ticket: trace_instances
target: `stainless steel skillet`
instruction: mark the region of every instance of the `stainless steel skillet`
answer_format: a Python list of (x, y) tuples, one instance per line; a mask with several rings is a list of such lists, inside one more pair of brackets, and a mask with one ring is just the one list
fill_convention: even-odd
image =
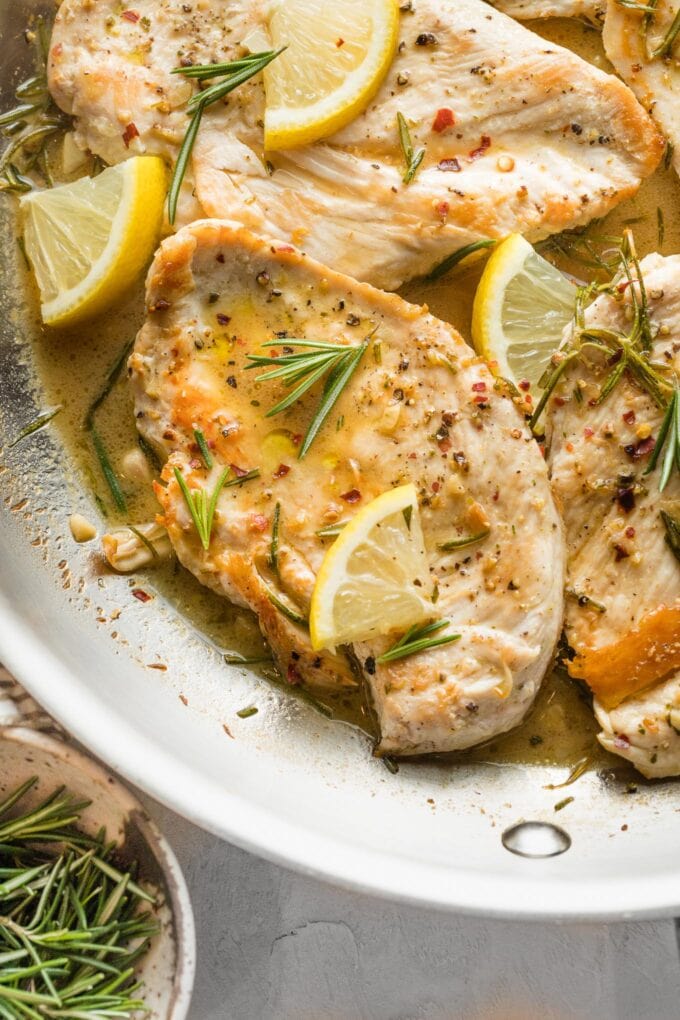
[[(147, 605), (132, 598), (127, 578), (97, 575), (90, 551), (71, 542), (67, 518), (76, 509), (96, 518), (97, 510), (64, 453), (57, 430), (46, 430), (11, 448), (10, 440), (44, 405), (25, 329), (16, 269), (17, 251), (6, 230), (1, 274), (0, 371), (0, 657), (55, 717), (111, 766), (189, 818), (228, 839), (276, 861), (366, 891), (453, 910), (499, 916), (608, 918), (669, 915), (680, 911), (680, 806), (675, 783), (639, 783), (636, 792), (591, 772), (565, 792), (546, 788), (564, 779), (563, 767), (423, 762), (403, 765), (395, 776), (369, 755), (368, 742), (359, 732), (325, 718), (242, 668), (227, 667), (221, 656), (160, 593)], [(4, 53), (0, 98), (8, 102), (12, 76), (26, 54), (21, 31), (33, 4), (0, 0), (0, 32)], [(522, 830), (513, 847), (539, 856), (512, 854), (512, 827), (526, 820), (547, 823), (547, 828)], [(257, 700), (258, 715), (241, 721), (236, 712)], [(568, 794), (575, 799), (557, 813), (554, 806)]]

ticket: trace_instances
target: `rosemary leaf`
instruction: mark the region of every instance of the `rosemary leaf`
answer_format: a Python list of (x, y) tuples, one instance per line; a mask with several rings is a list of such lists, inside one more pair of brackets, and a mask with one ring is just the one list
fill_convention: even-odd
[(438, 546), (441, 551), (448, 552), (460, 549), (477, 543), (488, 537), (491, 529), (487, 528), (472, 535), (463, 537), (459, 539), (449, 541)]
[(269, 565), (273, 572), (278, 576), (279, 568), (278, 562), (279, 540), (281, 506), (280, 502), (277, 502), (275, 508), (273, 516), (272, 533), (269, 558)]
[(391, 647), (376, 659), (378, 663), (383, 664), (398, 660), (421, 652), (459, 640), (461, 636), (460, 634), (448, 635), (437, 637), (430, 636), (449, 626), (451, 621), (443, 619), (434, 621), (424, 626), (414, 625)]
[(450, 255), (432, 269), (424, 279), (429, 282), (439, 279), (469, 256), (478, 251), (494, 247), (497, 242), (492, 239), (484, 239), (472, 243), (459, 249)]
[(671, 551), (677, 560), (680, 561), (680, 520), (664, 510), (660, 510), (660, 514), (665, 531), (665, 540)]
[(251, 717), (258, 713), (259, 709), (255, 706), (249, 706), (245, 708), (240, 710), (235, 714), (242, 719), (246, 719)]
[(231, 470), (228, 466), (223, 469), (210, 496), (209, 497), (205, 489), (190, 490), (180, 468), (174, 467), (174, 474), (181, 491), (204, 550), (207, 552), (209, 549), (217, 503), (220, 494), (226, 483)]
[(647, 475), (656, 469), (661, 454), (665, 446), (665, 450), (659, 482), (659, 491), (663, 492), (670, 479), (674, 466), (680, 472), (680, 387), (676, 387), (666, 409), (652, 454), (642, 475)]
[(213, 459), (208, 446), (204, 433), (198, 429), (194, 429), (194, 437), (205, 466), (209, 471), (213, 466)]
[(31, 435), (41, 430), (52, 421), (57, 414), (63, 409), (63, 405), (58, 405), (57, 407), (41, 415), (25, 426), (14, 440), (9, 445), (9, 449), (15, 446), (21, 441)]
[(405, 172), (402, 178), (404, 184), (407, 185), (412, 182), (425, 154), (425, 148), (414, 151), (409, 129), (406, 120), (402, 114), (398, 111), (397, 116), (397, 123), (400, 142), (402, 152), (406, 166)]

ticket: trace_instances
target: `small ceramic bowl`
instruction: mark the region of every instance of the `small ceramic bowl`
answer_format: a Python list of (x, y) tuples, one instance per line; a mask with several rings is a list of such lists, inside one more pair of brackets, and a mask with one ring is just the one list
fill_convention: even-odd
[(160, 891), (157, 915), (161, 930), (140, 965), (139, 976), (144, 983), (143, 997), (149, 1009), (148, 1020), (184, 1020), (188, 1013), (195, 973), (195, 936), (193, 915), (187, 887), (175, 855), (139, 801), (112, 775), (87, 756), (60, 740), (27, 728), (12, 727), (0, 730), (0, 798), (34, 775), (39, 780), (27, 796), (27, 805), (36, 804), (62, 785), (77, 797), (89, 800), (92, 804), (83, 811), (80, 823), (85, 831), (94, 833), (104, 825), (110, 839), (117, 839), (121, 846), (129, 850), (131, 858), (139, 862), (140, 876)]

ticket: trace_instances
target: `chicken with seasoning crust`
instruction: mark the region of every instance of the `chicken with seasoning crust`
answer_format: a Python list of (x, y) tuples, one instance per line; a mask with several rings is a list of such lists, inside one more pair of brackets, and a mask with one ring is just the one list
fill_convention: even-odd
[[(520, 232), (532, 241), (601, 216), (634, 192), (657, 165), (664, 145), (652, 123), (625, 85), (562, 47), (547, 42), (481, 0), (420, 0), (401, 16), (399, 49), (384, 82), (366, 111), (328, 140), (276, 153), (263, 152), (264, 89), (259, 75), (204, 113), (180, 207), (182, 223), (204, 215), (233, 220), (262, 235), (292, 243), (337, 270), (388, 289), (427, 272), (451, 254), (476, 241)], [(49, 61), (49, 87), (57, 103), (76, 118), (75, 141), (113, 164), (139, 152), (160, 154), (173, 164), (189, 122), (185, 107), (196, 86), (171, 72), (176, 66), (235, 59), (247, 52), (247, 40), (266, 29), (267, 5), (255, 0), (232, 0), (189, 7), (176, 0), (138, 0), (134, 12), (122, 11), (117, 0), (64, 0), (57, 14)], [(397, 124), (398, 112), (406, 119), (414, 149), (425, 148), (424, 160), (410, 183), (404, 183), (404, 159)]]
[[(547, 433), (552, 484), (563, 513), (567, 544), (566, 637), (576, 656), (569, 664), (569, 673), (588, 682), (595, 695), (595, 711), (602, 730), (598, 738), (605, 748), (629, 760), (647, 777), (680, 775), (680, 449), (665, 486), (659, 490), (666, 447), (650, 471), (665, 414), (654, 394), (668, 403), (680, 370), (680, 256), (649, 255), (641, 263), (647, 303), (650, 345), (649, 360), (644, 354), (644, 332), (632, 350), (628, 369), (620, 376), (621, 356), (603, 354), (591, 342), (616, 334), (630, 339), (636, 320), (630, 286), (621, 276), (611, 292), (602, 294), (584, 314), (585, 355), (571, 362), (548, 400)], [(641, 382), (650, 363), (658, 381)], [(639, 283), (634, 283), (636, 301), (641, 302)], [(642, 368), (636, 368), (635, 356), (642, 358)], [(670, 429), (665, 442), (673, 442)]]
[[(157, 493), (170, 538), (182, 563), (202, 582), (255, 613), (287, 682), (335, 690), (358, 683), (346, 654), (313, 651), (305, 622), (318, 570), (331, 541), (318, 532), (352, 516), (381, 493), (410, 481), (416, 485), (430, 575), (426, 587), (438, 592), (436, 611), (461, 638), (454, 643), (383, 665), (376, 660), (394, 642), (394, 635), (355, 644), (352, 655), (370, 692), (379, 722), (381, 751), (404, 755), (469, 747), (517, 725), (529, 709), (552, 659), (562, 622), (564, 548), (562, 529), (550, 492), (546, 466), (512, 397), (453, 329), (418, 307), (337, 273), (284, 244), (264, 240), (224, 222), (202, 220), (165, 239), (148, 276), (147, 316), (129, 363), (139, 430), (167, 461)], [(361, 363), (303, 459), (299, 457), (301, 440), (319, 397), (319, 384), (275, 417), (266, 414), (286, 393), (279, 380), (262, 381), (248, 366), (266, 343), (278, 342), (285, 353), (287, 337), (367, 347)], [(229, 483), (221, 490), (207, 549), (197, 532), (183, 488), (210, 496), (224, 467), (230, 466)], [(469, 547), (445, 550), (446, 543), (481, 530), (485, 533)], [(208, 444), (210, 467), (197, 444), (197, 430)], [(277, 533), (276, 569), (271, 568), (275, 514)]]

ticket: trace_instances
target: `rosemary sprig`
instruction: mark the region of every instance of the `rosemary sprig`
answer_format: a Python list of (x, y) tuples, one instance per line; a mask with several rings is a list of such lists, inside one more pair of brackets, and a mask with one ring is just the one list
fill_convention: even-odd
[(47, 59), (49, 48), (49, 36), (44, 18), (38, 18), (33, 35), (35, 47), (35, 73), (19, 85), (15, 90), (17, 105), (0, 115), (0, 134), (9, 140), (0, 157), (0, 191), (23, 193), (31, 190), (34, 186), (33, 179), (27, 175), (37, 169), (46, 186), (52, 186), (52, 181), (47, 160), (47, 143), (70, 126), (71, 119), (56, 106), (52, 99), (47, 86)]
[(277, 502), (275, 508), (273, 517), (272, 530), (269, 559), (269, 565), (272, 571), (278, 575), (279, 569), (278, 559), (281, 507), (280, 502)]
[[(572, 336), (568, 344), (555, 354), (539, 383), (543, 393), (530, 420), (530, 426), (535, 433), (546, 404), (567, 368), (577, 360), (585, 358), (589, 353), (597, 353), (604, 358), (608, 371), (601, 385), (597, 403), (603, 403), (627, 372), (648, 393), (660, 408), (666, 408), (669, 390), (674, 388), (649, 359), (652, 343), (652, 336), (646, 288), (630, 229), (626, 229), (619, 252), (619, 270), (609, 282), (600, 284), (594, 283), (578, 289)], [(585, 307), (594, 296), (607, 293), (619, 301), (623, 287), (631, 296), (632, 320), (627, 333), (602, 327), (585, 327)]]
[(451, 621), (440, 619), (432, 622), (424, 626), (414, 625), (390, 648), (376, 659), (378, 663), (383, 664), (407, 657), (429, 649), (460, 640), (461, 634), (445, 635), (436, 638), (430, 636), (449, 626)]
[(402, 179), (405, 186), (412, 182), (419, 167), (423, 160), (425, 153), (425, 148), (421, 148), (416, 151), (414, 150), (407, 122), (401, 112), (397, 112), (397, 123), (400, 143), (406, 167)]
[(229, 466), (223, 469), (210, 496), (204, 488), (190, 490), (180, 468), (174, 467), (174, 474), (204, 549), (207, 553), (209, 549), (217, 503), (221, 492), (224, 487), (231, 472)]
[(194, 437), (205, 466), (209, 471), (213, 466), (213, 459), (209, 449), (207, 441), (203, 432), (198, 429), (194, 429)]
[(98, 1020), (108, 1017), (130, 1018), (145, 1007), (134, 971), (159, 928), (148, 911), (140, 910), (142, 902), (155, 903), (154, 897), (134, 881), (131, 871), (121, 871), (114, 863), (115, 844), (107, 843), (104, 831), (92, 838), (75, 828), (87, 801), (77, 801), (61, 787), (35, 807), (22, 810), (22, 802), (37, 781), (34, 777), (12, 792), (0, 806), (0, 1016), (5, 1020), (18, 1020), (63, 1017)]
[(219, 64), (201, 65), (185, 68), (175, 68), (172, 73), (182, 75), (200, 82), (219, 77), (221, 80), (194, 94), (186, 107), (191, 119), (176, 161), (168, 196), (168, 214), (170, 223), (174, 224), (180, 191), (198, 133), (204, 110), (209, 106), (217, 102), (261, 71), (286, 49), (285, 45), (276, 50), (257, 53), (236, 61)]
[(649, 475), (655, 469), (665, 445), (665, 450), (659, 482), (659, 491), (663, 492), (670, 479), (674, 466), (680, 472), (680, 387), (676, 386), (665, 412), (651, 457), (642, 475)]
[[(266, 417), (271, 417), (287, 409), (305, 394), (313, 385), (326, 376), (320, 402), (309, 425), (298, 454), (299, 460), (304, 457), (357, 368), (369, 344), (369, 337), (357, 345), (341, 345), (318, 341), (286, 338), (282, 340), (270, 341), (263, 344), (263, 348), (280, 347), (282, 343), (294, 352), (280, 355), (248, 355), (250, 362), (245, 369), (273, 366), (257, 378), (259, 382), (280, 378), (284, 386), (293, 387), (290, 393), (267, 412)], [(295, 348), (302, 348), (301, 352), (294, 354)]]
[(487, 538), (490, 534), (490, 529), (486, 528), (474, 534), (440, 544), (438, 547), (440, 551), (448, 552), (460, 549), (477, 543)]
[(349, 521), (339, 521), (339, 522), (329, 525), (316, 531), (315, 534), (321, 538), (336, 538), (341, 532), (348, 522)]
[(57, 407), (39, 416), (25, 426), (8, 446), (12, 448), (24, 439), (33, 434), (41, 430), (52, 421), (55, 417), (63, 409), (63, 405), (58, 405)]

